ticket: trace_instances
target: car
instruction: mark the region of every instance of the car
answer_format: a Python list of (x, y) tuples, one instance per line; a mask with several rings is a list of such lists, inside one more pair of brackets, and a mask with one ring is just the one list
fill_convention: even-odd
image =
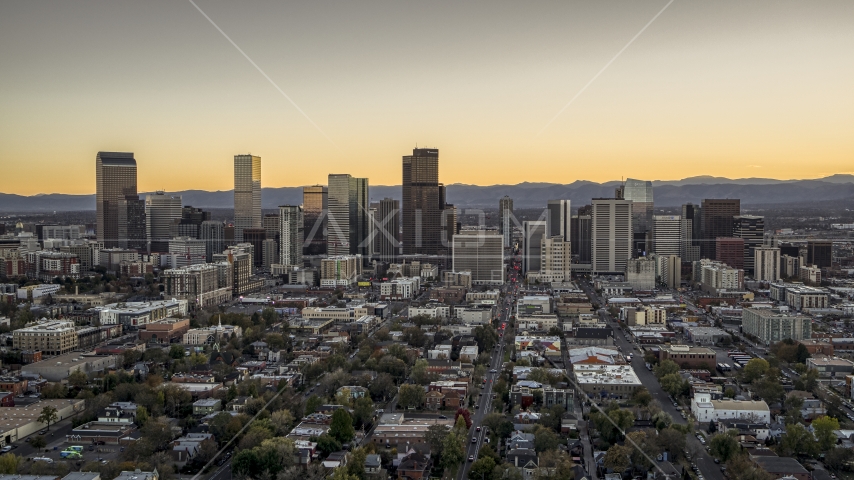
[(0, 448), (0, 452), (5, 453), (10, 452), (12, 449), (12, 447), (7, 445), (8, 446), (4, 446), (1, 450)]
[(497, 370), (496, 369), (492, 369), (491, 368), (490, 373), (497, 373)]
[(95, 446), (94, 445), (90, 445), (88, 449), (89, 451), (93, 451), (95, 450)]
[(475, 408), (475, 409), (479, 409), (480, 408), (478, 403), (477, 405), (476, 403)]
[(448, 417), (444, 415), (439, 415), (439, 418), (442, 419), (447, 419)]
[(474, 462), (474, 457), (475, 456), (471, 455), (468, 457), (468, 461), (472, 462), (473, 460)]
[(476, 431), (479, 432), (481, 431), (481, 427), (479, 425), (477, 428), (476, 426)]

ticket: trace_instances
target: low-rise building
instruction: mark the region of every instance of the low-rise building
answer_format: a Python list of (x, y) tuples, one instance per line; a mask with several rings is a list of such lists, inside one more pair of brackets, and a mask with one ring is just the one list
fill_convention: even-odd
[(709, 348), (684, 345), (661, 345), (658, 350), (659, 357), (659, 361), (669, 360), (673, 361), (682, 368), (704, 368), (713, 371), (717, 363), (715, 351)]
[(172, 318), (168, 318), (158, 321), (147, 323), (139, 332), (139, 338), (145, 342), (160, 343), (170, 343), (180, 341), (189, 329), (190, 319)]
[(635, 390), (643, 386), (636, 374), (630, 365), (573, 365), (573, 371), (578, 387), (588, 395), (603, 398), (609, 398), (626, 399), (631, 397)]
[(102, 325), (120, 324), (130, 330), (136, 330), (148, 323), (171, 317), (181, 317), (187, 314), (187, 308), (188, 304), (186, 300), (172, 299), (147, 302), (127, 302), (107, 305), (103, 307), (95, 307)]
[(69, 321), (55, 320), (45, 321), (30, 324), (13, 332), (13, 347), (20, 350), (39, 351), (46, 355), (61, 355), (75, 350), (79, 344), (74, 322)]
[(758, 338), (763, 344), (768, 345), (787, 339), (798, 340), (798, 341), (811, 338), (812, 330), (812, 324), (811, 319), (805, 316), (791, 313), (784, 309), (772, 308), (751, 308), (743, 308), (742, 317), (742, 326), (743, 332)]
[(708, 345), (713, 345), (718, 343), (727, 338), (731, 338), (730, 334), (723, 330), (715, 327), (692, 327), (684, 327), (686, 339), (699, 344)]
[(117, 355), (98, 355), (91, 353), (72, 352), (62, 355), (23, 366), (21, 370), (22, 374), (27, 374), (40, 375), (45, 379), (52, 382), (58, 382), (65, 379), (72, 373), (76, 371), (80, 371), (89, 375), (115, 368), (117, 364)]
[(753, 423), (771, 423), (770, 409), (765, 401), (743, 400), (713, 400), (710, 393), (696, 393), (691, 402), (691, 411), (695, 418), (701, 423), (717, 422), (721, 420), (730, 419), (746, 421)]
[(808, 358), (806, 363), (807, 367), (816, 369), (821, 377), (829, 377), (833, 378), (844, 377), (854, 372), (854, 362), (842, 358), (822, 356)]
[(219, 399), (211, 398), (204, 399), (200, 399), (193, 403), (193, 415), (207, 415), (221, 410), (221, 402)]

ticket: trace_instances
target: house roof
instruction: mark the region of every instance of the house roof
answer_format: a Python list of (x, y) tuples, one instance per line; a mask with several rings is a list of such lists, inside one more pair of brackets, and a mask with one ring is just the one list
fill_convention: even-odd
[(796, 460), (790, 457), (768, 456), (756, 456), (751, 459), (770, 474), (808, 474), (809, 472)]

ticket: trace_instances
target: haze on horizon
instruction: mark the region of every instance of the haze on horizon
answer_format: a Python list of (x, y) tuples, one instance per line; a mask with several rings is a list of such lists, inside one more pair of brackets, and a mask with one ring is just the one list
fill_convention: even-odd
[(262, 156), (262, 185), (272, 187), (325, 183), (328, 172), (369, 177), (373, 185), (400, 185), (401, 158), (416, 145), (440, 148), (440, 181), (481, 185), (538, 182), (608, 181), (626, 177), (671, 180), (700, 175), (800, 179), (854, 172), (854, 55), (854, 2), (757, 1), (752, 3), (675, 0), (541, 135), (536, 134), (667, 4), (667, 0), (603, 2), (369, 2), (320, 1), (294, 5), (264, 0), (241, 5), (221, 0), (194, 1), (319, 126), (315, 128), (188, 1), (112, 2), (98, 0), (84, 3), (31, 1), (5, 4), (0, 15), (0, 160), (0, 193), (94, 193), (96, 151), (133, 151), (139, 164), (139, 190), (231, 190), (233, 154), (250, 152)]

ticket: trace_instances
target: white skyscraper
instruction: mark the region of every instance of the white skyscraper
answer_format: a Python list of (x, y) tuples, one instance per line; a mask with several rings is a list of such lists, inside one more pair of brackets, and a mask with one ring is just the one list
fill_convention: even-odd
[(655, 215), (653, 218), (653, 252), (658, 255), (680, 255), (680, 249), (682, 241), (681, 235), (683, 230), (681, 216), (675, 215)]
[(756, 281), (775, 282), (781, 279), (781, 261), (780, 250), (778, 247), (764, 246), (758, 246), (754, 248), (755, 262), (754, 266), (755, 270), (754, 277)]
[(234, 155), (234, 242), (239, 243), (243, 242), (243, 230), (249, 228), (262, 228), (261, 199), (261, 158), (253, 155)]
[(593, 274), (604, 273), (625, 273), (627, 261), (631, 257), (633, 232), (632, 225), (632, 201), (617, 199), (592, 199), (592, 231), (591, 252), (592, 270)]

